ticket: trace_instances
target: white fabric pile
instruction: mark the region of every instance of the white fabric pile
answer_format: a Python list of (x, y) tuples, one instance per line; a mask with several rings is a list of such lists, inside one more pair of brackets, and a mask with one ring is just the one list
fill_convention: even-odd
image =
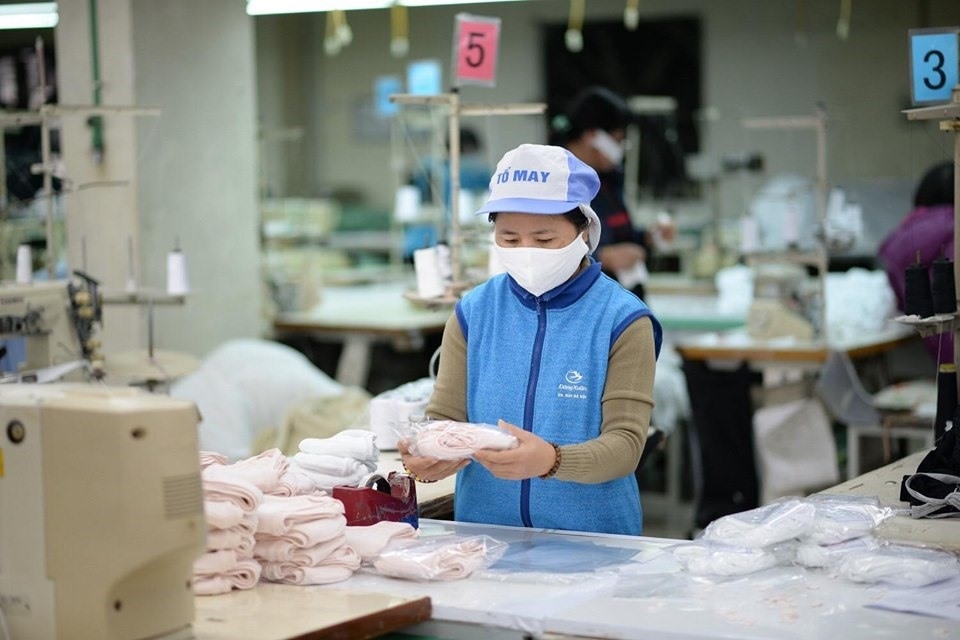
[(327, 584), (346, 580), (360, 567), (362, 557), (346, 542), (346, 522), (343, 505), (340, 501), (324, 495), (315, 494), (295, 496), (266, 496), (258, 511), (259, 520), (255, 537), (254, 556), (262, 563), (264, 580), (300, 585)]
[(293, 456), (290, 464), (293, 469), (309, 478), (314, 488), (329, 492), (334, 486), (358, 486), (363, 478), (376, 470), (379, 460), (379, 450), (376, 444), (376, 436), (370, 431), (358, 429), (346, 429), (329, 438), (305, 438), (298, 445), (299, 452)]

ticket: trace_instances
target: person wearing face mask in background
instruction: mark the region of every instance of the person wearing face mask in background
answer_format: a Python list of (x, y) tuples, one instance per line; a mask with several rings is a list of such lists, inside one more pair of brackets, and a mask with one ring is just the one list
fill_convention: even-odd
[(445, 326), (434, 392), (425, 411), (428, 418), (499, 425), (519, 440), (519, 447), (503, 451), (482, 450), (467, 460), (447, 461), (411, 455), (404, 443), (398, 445), (405, 467), (420, 481), (431, 482), (456, 473), (455, 520), (543, 528), (639, 535), (642, 530), (642, 512), (634, 473), (644, 446), (653, 403), (654, 374), (662, 338), (660, 324), (644, 303), (606, 275), (591, 256), (601, 233), (600, 223), (590, 204), (600, 186), (596, 172), (563, 147), (525, 144), (505, 153), (491, 179), (489, 199), (477, 214), (487, 214), (494, 227), (495, 251), (505, 271), (464, 294)]
[[(605, 273), (615, 278), (625, 287), (644, 300), (647, 275), (646, 264), (655, 248), (654, 236), (646, 230), (634, 227), (627, 204), (624, 199), (623, 144), (632, 116), (626, 101), (604, 87), (589, 87), (578, 93), (563, 113), (551, 119), (551, 143), (566, 147), (579, 159), (597, 171), (601, 182), (600, 190), (591, 203), (601, 222), (603, 228), (595, 254)], [(671, 221), (658, 222), (657, 233), (668, 242), (675, 236), (675, 228)]]

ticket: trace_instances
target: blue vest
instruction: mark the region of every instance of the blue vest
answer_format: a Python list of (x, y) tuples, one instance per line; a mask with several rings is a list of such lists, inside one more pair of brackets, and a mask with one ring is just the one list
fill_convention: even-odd
[[(466, 365), (467, 418), (469, 422), (496, 424), (500, 418), (561, 446), (583, 442), (599, 436), (602, 419), (601, 406), (610, 349), (626, 327), (643, 316), (652, 318), (657, 356), (662, 342), (660, 325), (643, 302), (601, 272), (599, 263), (592, 263), (574, 279), (536, 298), (505, 274), (496, 276), (469, 292), (457, 305), (456, 313), (467, 344)], [(455, 520), (516, 526), (639, 535), (642, 529), (642, 516), (637, 485), (633, 474), (598, 484), (534, 478), (519, 481), (498, 479), (478, 463), (472, 463), (458, 473), (455, 490)]]

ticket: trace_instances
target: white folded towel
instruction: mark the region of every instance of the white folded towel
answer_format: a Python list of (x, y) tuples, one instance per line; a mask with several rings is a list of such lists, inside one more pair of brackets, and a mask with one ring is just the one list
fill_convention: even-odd
[(345, 530), (346, 543), (356, 550), (364, 562), (371, 562), (386, 548), (391, 541), (398, 539), (414, 539), (420, 534), (412, 525), (403, 522), (381, 521), (372, 525), (364, 526), (347, 526)]
[(370, 472), (366, 470), (366, 466), (361, 466), (358, 471), (350, 475), (329, 474), (318, 471), (305, 468), (298, 462), (296, 458), (290, 458), (290, 465), (291, 469), (306, 476), (310, 481), (314, 491), (331, 492), (334, 487), (341, 486), (351, 486), (356, 487)]
[(362, 461), (377, 461), (379, 457), (379, 450), (375, 441), (375, 435), (372, 431), (356, 429), (346, 429), (329, 438), (307, 438), (300, 441), (298, 448), (300, 452), (331, 455), (350, 458)]
[(351, 477), (357, 474), (366, 474), (375, 471), (377, 467), (377, 461), (369, 462), (346, 457), (324, 454), (316, 454), (300, 452), (293, 457), (297, 464), (305, 473), (316, 472), (334, 476)]

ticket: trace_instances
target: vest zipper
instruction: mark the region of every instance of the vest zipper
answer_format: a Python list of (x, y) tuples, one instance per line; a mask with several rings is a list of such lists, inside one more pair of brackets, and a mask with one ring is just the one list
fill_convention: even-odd
[[(542, 305), (541, 297), (536, 297), (535, 301), (538, 320), (538, 326), (531, 359), (530, 375), (528, 379), (524, 411), (523, 426), (525, 431), (533, 432), (533, 413), (536, 390), (542, 356), (542, 351), (547, 319), (546, 310)], [(521, 480), (520, 513), (522, 522), (525, 527), (533, 527), (530, 512), (530, 492), (531, 478)]]

